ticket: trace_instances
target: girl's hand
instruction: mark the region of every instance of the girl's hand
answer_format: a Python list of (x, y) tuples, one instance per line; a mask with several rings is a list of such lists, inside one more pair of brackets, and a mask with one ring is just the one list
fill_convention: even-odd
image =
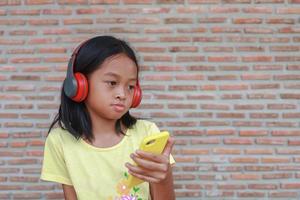
[(167, 177), (168, 172), (170, 167), (169, 158), (171, 152), (174, 144), (174, 140), (175, 139), (169, 138), (165, 148), (162, 154), (160, 155), (150, 153), (139, 150), (138, 149), (135, 153), (131, 154), (131, 158), (133, 159), (138, 166), (133, 165), (129, 163), (126, 163), (126, 167), (129, 169), (129, 173), (138, 178), (145, 181), (152, 183), (160, 183), (164, 181)]

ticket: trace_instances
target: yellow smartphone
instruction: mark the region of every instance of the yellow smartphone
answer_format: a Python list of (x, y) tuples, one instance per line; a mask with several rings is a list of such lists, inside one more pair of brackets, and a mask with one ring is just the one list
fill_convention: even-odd
[[(169, 132), (165, 131), (162, 131), (162, 132), (145, 137), (141, 143), (139, 149), (143, 151), (148, 152), (155, 154), (161, 154), (163, 151), (167, 143), (169, 136)], [(144, 181), (140, 179), (129, 174), (128, 181), (128, 187), (131, 188), (135, 186), (144, 182)]]

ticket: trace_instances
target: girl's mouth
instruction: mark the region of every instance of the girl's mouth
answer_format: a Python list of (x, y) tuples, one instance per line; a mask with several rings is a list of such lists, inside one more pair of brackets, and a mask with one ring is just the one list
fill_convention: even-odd
[(112, 104), (113, 109), (117, 112), (123, 112), (125, 109), (125, 105), (123, 104)]

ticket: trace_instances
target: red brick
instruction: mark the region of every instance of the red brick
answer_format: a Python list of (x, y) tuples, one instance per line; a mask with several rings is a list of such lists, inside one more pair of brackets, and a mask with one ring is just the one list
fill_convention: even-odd
[(233, 145), (249, 145), (253, 144), (253, 143), (252, 139), (240, 138), (225, 138), (224, 140), (224, 144)]
[(252, 1), (250, 0), (224, 0), (225, 3), (240, 4), (244, 4), (249, 3)]
[(273, 171), (274, 169), (274, 167), (272, 166), (260, 166), (252, 165), (248, 165), (243, 168), (247, 171), (258, 171), (256, 172), (263, 171)]
[(271, 19), (267, 19), (266, 22), (268, 24), (295, 24), (295, 20), (290, 18), (284, 18), (286, 19), (280, 18), (273, 18)]
[(239, 149), (222, 148), (221, 148), (215, 148), (211, 151), (215, 154), (227, 154), (225, 155), (229, 154), (233, 154), (233, 155), (237, 154), (241, 154), (241, 150)]
[(187, 95), (187, 99), (192, 100), (207, 100), (214, 99), (214, 96), (210, 95), (203, 95), (199, 94), (201, 95)]
[(241, 184), (219, 184), (218, 187), (218, 189), (225, 190), (245, 190), (246, 188), (246, 186)]
[(37, 164), (38, 162), (38, 160), (36, 159), (25, 158), (23, 159), (12, 159), (8, 161), (8, 164), (13, 165), (28, 165)]
[(272, 57), (270, 56), (243, 56), (242, 59), (243, 62), (270, 62), (272, 61)]
[(43, 9), (42, 12), (43, 15), (70, 15), (72, 14), (72, 10), (70, 9), (65, 8), (63, 9)]
[(23, 190), (23, 186), (19, 185), (5, 185), (1, 184), (0, 187), (0, 191), (6, 191), (9, 190), (7, 191), (16, 190)]
[(189, 3), (194, 4), (214, 4), (219, 3), (219, 0), (189, 0)]
[(24, 128), (28, 128), (33, 127), (33, 123), (27, 122), (8, 122), (4, 123), (4, 126), (9, 128), (9, 127), (13, 128), (12, 127), (16, 128), (17, 127)]
[(300, 154), (300, 150), (294, 149), (277, 149), (277, 154)]
[(25, 3), (27, 5), (38, 5), (53, 4), (54, 2), (54, 0), (26, 0)]
[(216, 117), (219, 118), (236, 118), (238, 119), (245, 118), (245, 114), (243, 113), (227, 113), (223, 112), (225, 113), (216, 113)]
[(287, 43), (291, 40), (289, 38), (279, 37), (275, 38), (263, 38), (259, 39), (259, 42), (264, 43)]
[(300, 189), (300, 183), (288, 183), (284, 184), (281, 184), (281, 188), (284, 189)]
[(209, 138), (205, 139), (193, 139), (191, 142), (191, 144), (195, 145), (204, 144), (217, 144), (221, 143), (220, 139), (214, 138)]
[(205, 120), (207, 121), (200, 121), (200, 126), (204, 126), (202, 127), (206, 126), (210, 127), (215, 126), (230, 126), (230, 122), (226, 121), (211, 121)]
[(290, 161), (291, 160), (287, 158), (283, 158), (269, 157), (264, 157), (266, 158), (262, 158), (261, 161), (263, 163), (289, 163)]
[(170, 56), (160, 56), (156, 55), (158, 56), (144, 56), (144, 61), (149, 62), (170, 62), (172, 61), (172, 57)]
[(175, 193), (176, 197), (201, 197), (202, 195), (202, 193), (200, 192), (195, 192), (187, 191), (189, 192), (185, 191), (176, 191)]
[(215, 171), (222, 172), (239, 172), (243, 170), (242, 167), (238, 166), (215, 166), (214, 169)]
[(242, 84), (228, 85), (224, 85), (226, 84), (219, 86), (220, 90), (246, 90), (248, 89), (248, 85)]
[(264, 130), (240, 130), (240, 136), (264, 136), (268, 135), (268, 131)]
[(245, 150), (245, 154), (255, 154), (260, 155), (258, 154), (263, 155), (265, 155), (263, 154), (268, 155), (273, 154), (273, 151), (269, 149), (260, 149), (256, 148), (254, 149), (247, 149)]
[(263, 123), (260, 121), (234, 121), (233, 124), (235, 126), (242, 127), (240, 126), (251, 127), (262, 127)]
[(259, 197), (265, 197), (265, 193), (261, 192), (238, 192), (237, 196), (243, 198), (254, 197), (258, 198)]
[(246, 46), (242, 46), (244, 47), (237, 47), (236, 50), (240, 52), (264, 52), (265, 50), (265, 48), (263, 47)]
[(27, 147), (27, 142), (23, 142), (19, 141), (20, 142), (11, 142), (9, 146), (15, 148), (22, 148)]
[(274, 198), (283, 198), (287, 197), (285, 198), (291, 197), (289, 198), (294, 198), (298, 197), (298, 193), (296, 192), (270, 192), (269, 195), (269, 197)]
[(222, 17), (208, 17), (206, 18), (202, 18), (198, 19), (198, 22), (201, 23), (225, 23), (227, 19), (228, 18)]
[(209, 154), (209, 150), (205, 149), (182, 149), (181, 152), (181, 154), (186, 155), (207, 155)]
[(255, 0), (255, 3), (269, 3), (273, 4), (280, 3), (284, 3), (284, 0)]
[(299, 171), (300, 167), (299, 165), (289, 165), (285, 166), (279, 165), (278, 167), (277, 165), (277, 170), (280, 171)]
[(166, 122), (167, 127), (168, 126), (175, 127), (192, 127), (197, 125), (197, 122), (193, 122), (191, 121), (189, 122)]
[(267, 104), (267, 108), (273, 110), (279, 110), (292, 109), (296, 109), (297, 106), (294, 104), (281, 103), (281, 104), (274, 103), (272, 104)]
[(202, 36), (204, 37), (193, 37), (193, 42), (222, 42), (222, 38), (220, 37), (210, 36), (212, 37), (206, 37)]
[(169, 81), (173, 80), (173, 77), (169, 75), (147, 75), (143, 77), (143, 80), (148, 81)]
[(9, 181), (14, 182), (24, 182), (35, 183), (36, 181), (36, 184), (39, 180), (39, 177), (26, 177), (22, 176), (16, 177), (18, 176), (11, 176), (13, 177), (9, 177)]
[(204, 135), (204, 131), (198, 130), (177, 130), (173, 131), (173, 134), (176, 136), (197, 136)]
[(237, 18), (232, 20), (233, 24), (260, 24), (262, 23), (262, 19), (258, 18)]
[(160, 47), (137, 47), (137, 51), (142, 52), (165, 52), (166, 50), (166, 48)]
[(222, 96), (221, 94), (221, 99), (226, 99), (224, 100), (233, 99), (242, 99), (242, 95), (240, 94), (223, 94)]
[(207, 130), (207, 134), (210, 135), (234, 135), (235, 133), (235, 131), (233, 130), (228, 129), (230, 130)]
[[(205, 57), (203, 56), (177, 56), (176, 58), (176, 62), (198, 62), (205, 61)], [(168, 60), (171, 61), (171, 60), (172, 59)]]
[(170, 85), (169, 88), (170, 91), (192, 91), (197, 90), (197, 86), (193, 85)]
[(235, 75), (216, 75), (212, 76), (208, 76), (208, 80), (212, 81), (219, 80), (237, 80), (237, 76)]
[(195, 104), (169, 104), (168, 107), (170, 109), (196, 109), (197, 107), (197, 105)]
[(266, 125), (268, 127), (296, 127), (298, 126), (296, 122), (267, 122)]
[(250, 118), (258, 119), (256, 118), (262, 119), (277, 118), (279, 117), (279, 114), (277, 113), (250, 113)]
[(298, 140), (292, 139), (294, 140), (288, 140), (288, 145), (293, 146), (300, 146), (300, 140)]
[(257, 174), (232, 174), (231, 176), (232, 180), (257, 180), (261, 177)]
[(231, 158), (230, 161), (232, 163), (258, 163), (259, 161), (259, 159), (255, 158), (241, 157), (237, 157), (235, 158)]
[(152, 112), (154, 113), (150, 113), (150, 116), (154, 118), (178, 118), (178, 115), (174, 113), (157, 112)]
[(246, 13), (256, 13), (269, 14), (273, 12), (273, 9), (271, 8), (269, 8), (265, 6), (258, 6), (260, 7), (256, 6), (258, 7), (253, 7), (243, 8), (242, 11)]
[(276, 138), (257, 138), (256, 141), (257, 144), (272, 145), (282, 145), (286, 144), (286, 139)]
[(239, 12), (239, 9), (235, 7), (225, 7), (219, 6), (221, 7), (215, 6), (210, 8), (210, 12), (215, 13), (235, 13)]
[(289, 173), (271, 173), (267, 174), (263, 174), (262, 177), (264, 179), (288, 179), (292, 178), (293, 175)]
[(225, 27), (212, 27), (211, 30), (212, 33), (240, 33), (243, 31), (239, 28)]
[(208, 85), (204, 85), (200, 86), (200, 89), (204, 91), (207, 90), (208, 91), (212, 91), (217, 90), (217, 86), (215, 85), (210, 85), (212, 84)]
[(234, 105), (234, 109), (237, 110), (262, 110), (264, 107), (264, 105), (260, 104), (240, 104), (238, 105)]
[(276, 9), (276, 13), (281, 14), (300, 14), (300, 8), (294, 7), (295, 8), (290, 7), (288, 8), (278, 8)]
[(245, 28), (244, 31), (245, 33), (250, 34), (273, 34), (274, 30), (273, 32), (273, 29), (269, 28)]
[(250, 189), (259, 190), (273, 190), (278, 189), (278, 185), (274, 184), (248, 184), (248, 188)]
[(255, 71), (262, 70), (260, 71), (265, 70), (263, 71), (268, 70), (282, 70), (283, 68), (283, 66), (281, 65), (273, 65), (267, 64), (269, 65), (254, 65), (253, 68)]

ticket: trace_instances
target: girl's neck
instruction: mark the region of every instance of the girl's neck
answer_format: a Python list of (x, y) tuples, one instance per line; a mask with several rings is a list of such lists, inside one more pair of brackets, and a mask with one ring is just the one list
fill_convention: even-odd
[(116, 133), (115, 128), (116, 120), (92, 120), (92, 132), (94, 136), (94, 137), (104, 135), (111, 135), (112, 133)]
[[(90, 142), (86, 140), (85, 141), (92, 145), (96, 147), (104, 148), (111, 147), (117, 144), (123, 139), (124, 135), (120, 134), (116, 134), (115, 126), (116, 122), (116, 120), (99, 120), (95, 122), (95, 121), (92, 122), (93, 124), (92, 132), (94, 137), (93, 141)], [(123, 127), (122, 123), (121, 126), (122, 130), (124, 130)]]

